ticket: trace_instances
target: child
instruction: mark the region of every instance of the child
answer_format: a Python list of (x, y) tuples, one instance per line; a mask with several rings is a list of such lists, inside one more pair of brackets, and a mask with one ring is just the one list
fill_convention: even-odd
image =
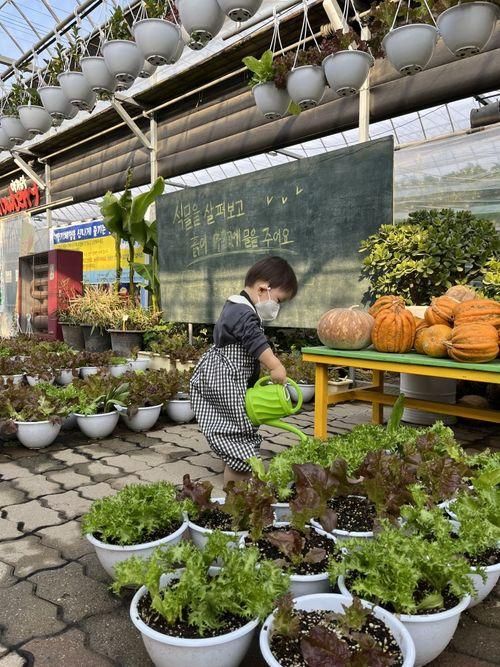
[(190, 385), (192, 406), (199, 425), (213, 451), (225, 461), (224, 481), (246, 479), (251, 472), (246, 460), (258, 453), (262, 439), (257, 428), (250, 422), (245, 409), (245, 396), (247, 388), (253, 386), (259, 377), (261, 363), (267, 368), (273, 382), (284, 383), (286, 379), (286, 369), (272, 351), (263, 329), (262, 323), (274, 320), (278, 315), (280, 304), (293, 298), (298, 290), (297, 279), (293, 270), (286, 260), (275, 256), (269, 256), (254, 264), (247, 273), (245, 280), (245, 288), (240, 294), (229, 297), (214, 328), (214, 345), (201, 359), (193, 374)]

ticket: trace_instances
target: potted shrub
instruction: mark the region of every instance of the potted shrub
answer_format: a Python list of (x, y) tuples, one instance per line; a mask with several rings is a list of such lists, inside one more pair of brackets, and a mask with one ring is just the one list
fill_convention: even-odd
[(142, 308), (140, 305), (126, 304), (124, 308), (115, 312), (111, 328), (108, 329), (111, 339), (111, 345), (114, 352), (118, 355), (129, 357), (134, 349), (141, 349), (143, 346), (143, 333), (160, 323), (161, 319), (161, 314), (160, 312)]
[(274, 81), (277, 87), (281, 89), (286, 89), (292, 101), (298, 105), (302, 111), (316, 107), (321, 100), (325, 91), (326, 81), (321, 65), (323, 57), (321, 51), (313, 46), (303, 50), (299, 50), (297, 54), (289, 52), (274, 59), (275, 76)]
[(150, 484), (135, 484), (127, 485), (115, 495), (105, 497), (94, 501), (89, 511), (82, 517), (82, 533), (94, 547), (99, 561), (109, 576), (114, 577), (116, 565), (132, 557), (141, 558), (148, 558), (157, 546), (177, 544), (188, 528), (187, 522), (184, 518), (185, 503), (176, 499), (176, 489), (172, 484), (162, 481)]
[(322, 40), (321, 47), (324, 57), (322, 65), (327, 81), (331, 89), (339, 96), (351, 96), (356, 94), (362, 86), (368, 76), (369, 70), (374, 65), (374, 58), (368, 51), (368, 44), (364, 41), (350, 28), (346, 33), (340, 28), (331, 36)]
[(38, 91), (34, 88), (26, 87), (25, 92), (27, 99), (27, 103), (21, 104), (18, 107), (19, 118), (28, 133), (28, 138), (31, 139), (38, 135), (46, 132), (52, 127), (52, 120), (50, 116), (43, 106)]
[[(307, 362), (303, 362), (300, 351), (294, 350), (291, 353), (280, 356), (281, 360), (287, 371), (287, 376), (295, 380), (300, 387), (302, 393), (303, 403), (309, 402), (313, 399), (315, 390), (315, 366)], [(298, 397), (297, 393), (293, 387), (289, 385), (288, 390), (293, 401), (297, 401)]]
[(250, 19), (258, 10), (262, 4), (262, 0), (217, 0), (218, 3), (222, 11), (232, 20), (238, 23), (244, 22)]
[(71, 37), (69, 39), (69, 47), (65, 53), (66, 65), (65, 70), (58, 75), (58, 81), (64, 93), (69, 101), (79, 110), (91, 112), (94, 107), (96, 102), (96, 95), (81, 70), (81, 59), (85, 51), (85, 42), (80, 35), (78, 26), (75, 24), (72, 29)]
[(476, 54), (483, 50), (492, 36), (499, 15), (498, 8), (494, 3), (486, 2), (458, 2), (458, 0), (438, 0), (437, 7), (444, 11), (437, 17), (437, 26), (445, 44), (452, 54), (461, 58)]
[(109, 20), (106, 31), (107, 39), (103, 45), (102, 52), (106, 66), (111, 74), (114, 76), (118, 84), (123, 84), (126, 88), (133, 84), (143, 66), (144, 59), (140, 50), (136, 43), (130, 39), (131, 35), (131, 31), (121, 7), (116, 5)]
[(97, 376), (88, 377), (81, 388), (81, 401), (75, 413), (78, 425), (82, 432), (89, 437), (97, 439), (106, 437), (111, 434), (118, 422), (119, 416), (116, 406), (123, 406), (127, 396), (128, 386), (116, 379), (112, 383), (111, 378), (104, 378)]
[(333, 664), (352, 665), (392, 665), (396, 662), (404, 667), (414, 667), (415, 647), (407, 630), (394, 615), (379, 607), (374, 607), (365, 601), (347, 596), (328, 594), (315, 594), (299, 597), (293, 601), (290, 594), (279, 599), (277, 608), (264, 622), (260, 635), (260, 648), (266, 663), (271, 667), (279, 667), (283, 664), (297, 664), (320, 665), (330, 658)]
[(252, 74), (251, 80), (249, 82), (256, 105), (266, 118), (274, 120), (285, 116), (291, 104), (291, 100), (285, 88), (277, 88), (275, 81), (275, 71), (273, 61), (274, 55), (272, 50), (267, 50), (260, 59), (250, 56), (244, 58), (243, 62), (247, 68)]
[(18, 384), (22, 383), (24, 376), (24, 365), (21, 360), (0, 356), (0, 375), (4, 385), (11, 384)]
[(70, 299), (68, 310), (68, 314), (76, 322), (80, 323), (83, 333), (86, 351), (101, 352), (111, 349), (111, 339), (107, 330), (110, 326), (114, 316), (122, 307), (122, 302), (118, 294), (104, 286), (85, 285), (83, 294)]
[(175, 364), (171, 366), (169, 347), (169, 341), (175, 327), (174, 323), (163, 323), (154, 327), (143, 335), (145, 349), (137, 352), (137, 359), (148, 359), (150, 363), (148, 367), (154, 370), (162, 369), (169, 370), (175, 366)]
[(179, 47), (179, 43), (182, 42), (181, 31), (177, 19), (178, 13), (175, 6), (155, 0), (145, 0), (144, 5), (147, 17), (134, 23), (132, 27), (134, 38), (145, 60), (155, 67), (175, 63), (174, 59)]
[(176, 372), (161, 370), (137, 373), (130, 373), (123, 379), (128, 383), (129, 391), (123, 410), (120, 410), (121, 418), (130, 429), (137, 432), (146, 431), (152, 428), (160, 416), (164, 403), (176, 394), (178, 378)]
[(190, 37), (188, 45), (192, 50), (199, 50), (203, 48), (218, 34), (222, 27), (225, 19), (225, 16), (216, 0), (206, 0), (202, 3), (197, 0), (177, 0), (176, 3), (179, 13), (181, 23)]
[(174, 397), (166, 403), (166, 413), (171, 420), (177, 423), (188, 423), (193, 420), (195, 416), (191, 404), (189, 393), (189, 384), (192, 373), (192, 369), (191, 371), (176, 371), (178, 378), (178, 392)]
[(44, 107), (51, 117), (54, 126), (58, 126), (62, 123), (64, 119), (71, 119), (78, 113), (78, 109), (73, 105), (69, 101), (59, 84), (58, 77), (65, 70), (65, 59), (64, 50), (61, 44), (56, 44), (55, 48), (56, 54), (49, 62), (43, 74), (42, 85), (38, 87), (38, 92)]

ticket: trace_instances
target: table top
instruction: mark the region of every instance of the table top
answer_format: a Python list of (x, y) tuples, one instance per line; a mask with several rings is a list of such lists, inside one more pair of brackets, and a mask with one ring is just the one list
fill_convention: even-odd
[(500, 359), (485, 363), (467, 363), (457, 362), (450, 359), (434, 358), (414, 353), (406, 353), (402, 354), (378, 352), (370, 348), (362, 350), (341, 350), (328, 348), (324, 346), (317, 346), (313, 347), (305, 347), (300, 351), (304, 354), (345, 358), (348, 360), (368, 360), (405, 364), (424, 366), (470, 370), (476, 370), (496, 373), (500, 373)]

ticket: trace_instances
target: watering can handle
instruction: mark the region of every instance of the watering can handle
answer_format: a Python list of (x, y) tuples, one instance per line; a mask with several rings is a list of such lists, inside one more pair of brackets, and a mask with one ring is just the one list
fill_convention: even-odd
[[(291, 413), (294, 414), (298, 412), (302, 406), (303, 398), (302, 392), (298, 384), (292, 379), (287, 377), (286, 380), (286, 384), (290, 384), (296, 391), (298, 399), (296, 404)], [(254, 387), (258, 387), (267, 384), (272, 383), (271, 376), (263, 376), (255, 383)]]

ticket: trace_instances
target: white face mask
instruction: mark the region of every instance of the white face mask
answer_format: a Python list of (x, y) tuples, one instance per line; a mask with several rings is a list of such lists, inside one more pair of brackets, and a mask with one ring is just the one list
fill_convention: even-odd
[(280, 308), (280, 304), (270, 298), (270, 289), (272, 288), (268, 288), (268, 299), (263, 302), (260, 301), (260, 297), (258, 302), (255, 306), (257, 312), (262, 320), (267, 322), (275, 320), (277, 318)]

